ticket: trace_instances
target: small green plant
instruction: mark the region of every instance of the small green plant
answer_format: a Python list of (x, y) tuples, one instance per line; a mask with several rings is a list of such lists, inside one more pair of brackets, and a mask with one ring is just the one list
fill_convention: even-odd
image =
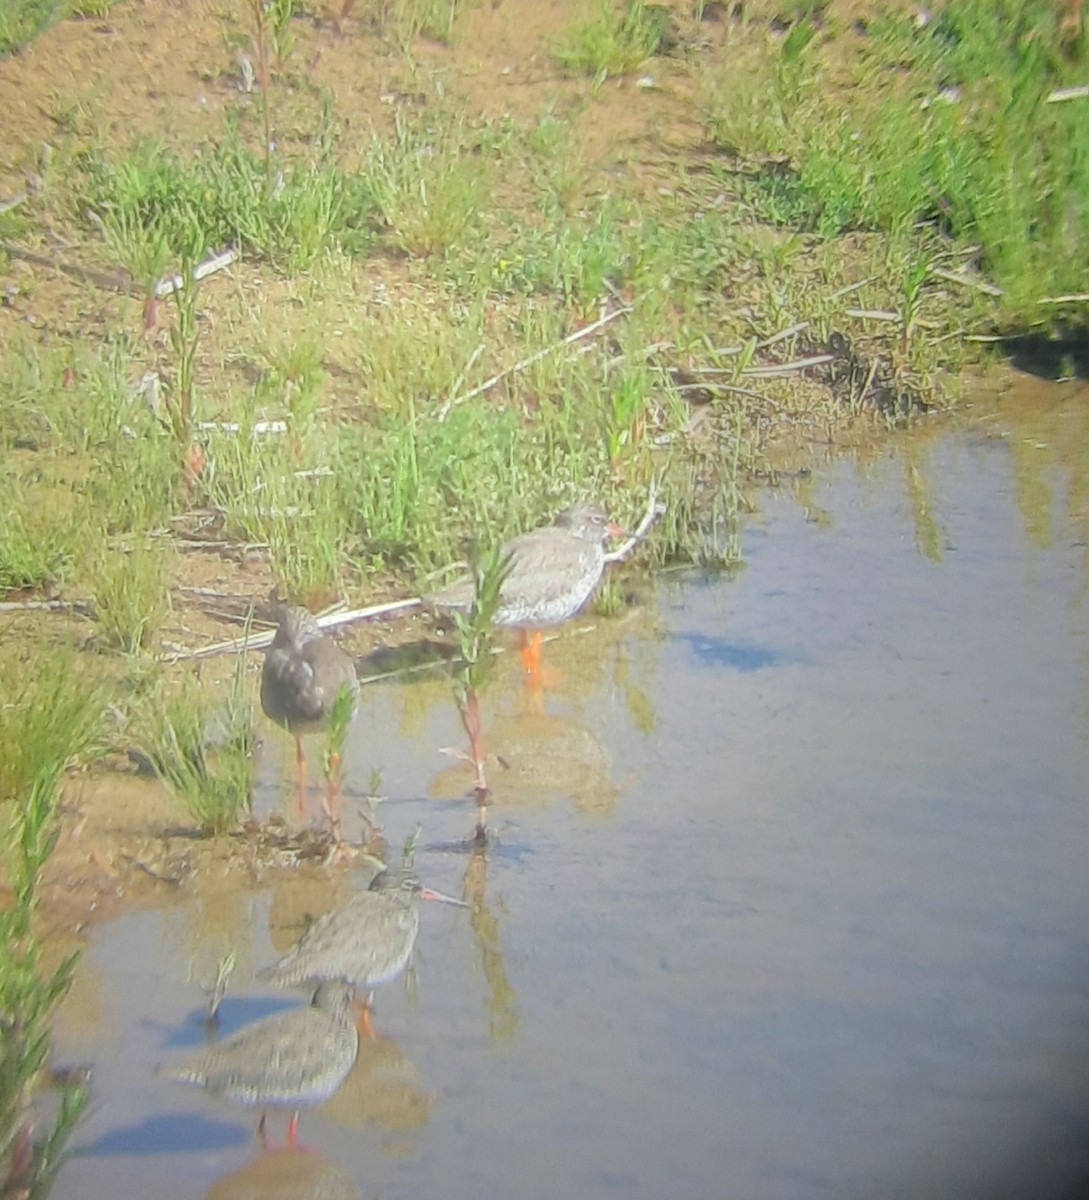
[(606, 574), (594, 595), (593, 602), (593, 610), (595, 614), (607, 618), (615, 618), (623, 611), (624, 601), (622, 593), (614, 578), (611, 574)]
[(253, 744), (253, 724), (243, 656), (239, 656), (233, 682), (225, 701), (210, 701), (191, 684), (170, 698), (159, 697), (149, 705), (138, 734), (142, 750), (158, 776), (187, 809), (204, 834), (215, 836), (234, 828), (251, 803), (250, 762)]
[(639, 68), (658, 50), (664, 33), (661, 21), (661, 6), (647, 4), (642, 0), (625, 0), (619, 8), (610, 0), (599, 0), (597, 13), (594, 19), (571, 30), (557, 42), (554, 48), (555, 58), (572, 74), (589, 77), (599, 85), (611, 76), (624, 75)]
[(34, 1094), (40, 1089), (49, 1054), (51, 1015), (69, 987), (77, 956), (72, 954), (50, 973), (42, 970), (41, 946), (33, 927), (39, 880), (57, 841), (56, 805), (62, 774), (72, 761), (89, 753), (96, 744), (102, 726), (103, 706), (99, 684), (85, 673), (74, 652), (63, 650), (37, 655), (32, 665), (7, 657), (0, 664), (0, 808), (0, 862), (11, 897), (0, 911), (0, 1196), (46, 1197), (64, 1158), (64, 1148), (85, 1105), (86, 1090), (79, 1082), (62, 1082), (53, 1116), (43, 1122), (41, 1113), (31, 1111)]
[(0, 7), (0, 57), (12, 54), (30, 42), (40, 33), (65, 14), (65, 0), (6, 0)]
[(338, 842), (342, 840), (339, 813), (339, 800), (343, 767), (343, 752), (350, 726), (355, 713), (356, 697), (348, 686), (342, 686), (335, 699), (331, 710), (323, 758), (323, 772), (326, 783), (326, 791), (323, 802), (334, 840)]
[(375, 241), (371, 228), (374, 203), (363, 176), (348, 173), (334, 158), (335, 146), (331, 131), (322, 124), (317, 133), (318, 153), (312, 158), (269, 162), (246, 147), (234, 126), (215, 144), (185, 158), (155, 142), (138, 141), (121, 156), (101, 150), (82, 156), (83, 182), (80, 211), (99, 229), (118, 258), (140, 281), (159, 279), (171, 258), (194, 257), (235, 244), (291, 273), (310, 265), (327, 249), (338, 247), (352, 254), (364, 253)]
[(67, 13), (74, 17), (94, 18), (99, 19), (106, 16), (118, 0), (67, 0)]
[(386, 26), (406, 50), (411, 42), (418, 37), (426, 37), (447, 44), (453, 41), (456, 20), (459, 10), (466, 7), (467, 0), (393, 0), (385, 4), (385, 18)]
[(52, 494), (48, 488), (25, 486), (0, 470), (0, 511), (5, 514), (0, 523), (0, 593), (14, 589), (31, 588), (62, 581), (68, 576), (80, 538), (80, 521), (76, 515), (65, 511), (61, 504), (51, 505)]
[(129, 654), (137, 654), (151, 645), (169, 610), (170, 600), (168, 587), (170, 552), (163, 540), (136, 535), (128, 545), (104, 538), (97, 541), (87, 571), (98, 629), (105, 646)]
[(49, 652), (36, 652), (33, 664), (10, 657), (0, 660), (0, 694), (5, 698), (0, 708), (0, 819), (9, 806), (16, 809), (38, 780), (57, 785), (66, 766), (91, 753), (101, 731), (103, 704), (100, 685), (73, 651), (66, 648)]
[(265, 7), (268, 17), (268, 24), (277, 67), (281, 69), (289, 56), (294, 44), (294, 36), (291, 26), (298, 7), (298, 0), (266, 0)]
[(59, 757), (43, 763), (28, 790), (4, 812), (3, 867), (14, 898), (0, 910), (0, 1114), (0, 1195), (44, 1200), (66, 1158), (65, 1148), (87, 1103), (86, 1085), (75, 1079), (57, 1083), (58, 1102), (50, 1119), (32, 1110), (35, 1093), (41, 1089), (50, 1053), (50, 1026), (55, 1009), (69, 989), (79, 954), (68, 955), (52, 972), (42, 968), (41, 943), (33, 931), (38, 881), (57, 840), (56, 809), (57, 781), (67, 757)]
[(623, 456), (641, 446), (645, 429), (646, 413), (652, 382), (648, 373), (641, 369), (626, 369), (618, 372), (617, 378), (610, 380), (604, 403), (603, 429), (609, 461), (615, 472)]
[(455, 612), (459, 658), (455, 682), (455, 699), (461, 721), (469, 742), (469, 752), (464, 756), (475, 770), (474, 794), (478, 807), (475, 837), (479, 843), (486, 839), (486, 808), (489, 791), (485, 770), (485, 758), (482, 743), (482, 722), (479, 697), (491, 668), (494, 633), (493, 621), (499, 606), (502, 585), (512, 566), (510, 559), (503, 558), (501, 547), (496, 544), (479, 555), (473, 566), (475, 597), (468, 613)]
[(1010, 320), (1038, 319), (1041, 296), (1083, 293), (1089, 210), (1079, 199), (1089, 193), (1089, 162), (1085, 116), (1071, 103), (1049, 103), (1084, 74), (1085, 45), (1062, 46), (1058, 21), (1040, 5), (1019, 0), (999, 5), (979, 0), (943, 6), (923, 31), (907, 13), (887, 11), (875, 20), (860, 53), (851, 60), (851, 87), (831, 94), (825, 84), (825, 56), (832, 39), (816, 38), (812, 22), (795, 23), (780, 43), (776, 63), (756, 72), (744, 90), (725, 76), (709, 84), (708, 127), (717, 145), (755, 166), (740, 190), (763, 219), (828, 236), (859, 230), (952, 238), (957, 245), (980, 245), (983, 276), (1003, 290), (998, 307)]
[(199, 256), (197, 252), (200, 239), (196, 238), (183, 250), (179, 285), (170, 292), (176, 308), (177, 322), (170, 328), (170, 340), (174, 355), (175, 374), (167, 391), (167, 412), (174, 436), (182, 447), (189, 447), (194, 416), (195, 394), (194, 378), (196, 357), (199, 343), (199, 328), (197, 320), (198, 284), (194, 272)]
[(434, 256), (459, 243), (471, 229), (487, 196), (487, 161), (472, 153), (472, 132), (463, 120), (412, 129), (398, 112), (392, 144), (376, 138), (371, 146), (363, 169), (369, 192), (389, 229), (393, 243), (411, 256)]
[(294, 338), (287, 344), (262, 346), (261, 350), (265, 371), (258, 393), (270, 402), (284, 405), (291, 416), (291, 426), (296, 435), (309, 429), (315, 417), (326, 372), (323, 364), (324, 348), (321, 340), (314, 334), (308, 332)]

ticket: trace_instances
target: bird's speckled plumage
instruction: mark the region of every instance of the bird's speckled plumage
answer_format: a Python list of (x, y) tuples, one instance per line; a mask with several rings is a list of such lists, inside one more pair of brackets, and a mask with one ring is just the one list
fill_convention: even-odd
[(298, 734), (320, 729), (328, 720), (334, 703), (341, 689), (346, 687), (355, 699), (359, 694), (359, 684), (352, 661), (336, 644), (325, 638), (312, 615), (306, 609), (283, 606), (278, 613), (278, 627), (274, 640), (266, 652), (262, 671), (261, 688), (261, 706), (269, 718)]
[(261, 972), (261, 977), (282, 987), (327, 980), (343, 980), (366, 990), (393, 978), (406, 966), (419, 930), (418, 898), (422, 889), (418, 879), (408, 869), (396, 872), (383, 872), (372, 883), (368, 891), (358, 893), (317, 919), (294, 946), (277, 963)]
[(318, 1104), (329, 1098), (349, 1074), (358, 1050), (358, 1033), (350, 1012), (354, 989), (341, 982), (323, 982), (315, 992), (311, 1006), (261, 1018), (200, 1053), (186, 1065), (170, 1068), (164, 1073), (177, 1081), (200, 1086), (213, 1093), (250, 1105), (283, 1105)]
[[(591, 596), (600, 579), (605, 565), (604, 540), (616, 530), (599, 504), (585, 502), (568, 507), (557, 515), (553, 524), (523, 533), (505, 544), (501, 554), (510, 561), (510, 569), (501, 586), (499, 606), (494, 619), (495, 625), (534, 629), (559, 624), (577, 613)], [(466, 576), (426, 600), (435, 609), (468, 611), (475, 596), (473, 579)]]

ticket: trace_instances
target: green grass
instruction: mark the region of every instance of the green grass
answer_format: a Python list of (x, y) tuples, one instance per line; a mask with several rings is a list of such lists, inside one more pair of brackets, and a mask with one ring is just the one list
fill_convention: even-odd
[(165, 539), (140, 535), (124, 540), (101, 535), (90, 540), (86, 573), (100, 644), (105, 648), (132, 655), (152, 648), (160, 628), (169, 610), (169, 584), (172, 547)]
[[(552, 69), (550, 108), (530, 118), (476, 116), (447, 73), (412, 57), (417, 36), (452, 38), (462, 5), (399, 2), (378, 6), (367, 29), (391, 73), (419, 102), (357, 116), (299, 72), (300, 46), (312, 32), (286, 0), (264, 22), (278, 64), (267, 93), (277, 146), (266, 158), (261, 105), (233, 91), (219, 135), (188, 144), (178, 129), (126, 144), (89, 135), (88, 95), (56, 97), (57, 147), (41, 171), (43, 186), (4, 222), (12, 243), (50, 237), (75, 261), (128, 269), (139, 292), (229, 244), (242, 250), (240, 264), (158, 305), (156, 325), (140, 329), (140, 296), (103, 300), (100, 337), (73, 326), (47, 338), (26, 326), (0, 346), (0, 506), (11, 515), (0, 530), (0, 589), (53, 587), (95, 606), (98, 645), (132, 654), (154, 651), (182, 565), (176, 539), (204, 521), (224, 543), (257, 546), (280, 593), (315, 606), (339, 597), (365, 602), (374, 587), (414, 593), (435, 570), (543, 521), (577, 495), (596, 494), (623, 520), (637, 515), (655, 478), (670, 506), (646, 554), (657, 560), (733, 561), (745, 476), (761, 468), (770, 428), (783, 419), (831, 428), (874, 407), (859, 391), (835, 399), (810, 379), (751, 376), (752, 368), (798, 359), (841, 333), (881, 374), (891, 397), (938, 394), (941, 372), (963, 362), (959, 331), (1039, 319), (1039, 294), (1083, 290), (1089, 171), (1083, 104), (1044, 104), (1049, 89), (1084, 76), (1085, 45), (1063, 48), (1032, 5), (969, 0), (922, 28), (891, 14), (862, 34), (836, 24), (836, 5), (787, 4), (774, 28), (751, 11), (719, 55), (689, 37), (668, 71), (704, 84), (701, 110), (679, 86), (668, 102), (704, 121), (712, 144), (681, 152), (652, 130), (601, 147), (594, 138), (606, 97)], [(662, 47), (661, 7), (628, 1), (590, 5), (555, 47), (564, 71), (598, 80), (631, 72)], [(934, 272), (962, 267), (975, 243), (980, 269), (1005, 289), (1000, 300), (943, 282)], [(252, 36), (250, 12), (223, 35), (227, 55)], [(47, 283), (33, 275), (12, 304), (45, 302)], [(571, 340), (592, 321), (621, 309), (621, 316), (586, 340)], [(197, 445), (205, 465), (186, 479), (182, 464)], [(702, 408), (692, 402), (697, 378), (713, 380)], [(135, 386), (147, 374), (159, 379), (158, 400)], [(286, 433), (255, 433), (260, 421), (285, 421)], [(636, 105), (644, 94), (627, 82), (616, 91)], [(886, 324), (857, 313), (894, 313)]]
[(459, 14), (472, 6), (477, 0), (385, 0), (378, 7), (383, 29), (397, 40), (402, 47), (407, 49), (415, 38), (423, 37), (452, 45), (456, 39)]
[(489, 163), (486, 146), (476, 130), (460, 117), (410, 124), (398, 115), (392, 139), (374, 138), (368, 150), (362, 174), (368, 192), (382, 216), (392, 244), (406, 254), (423, 257), (440, 254), (466, 239), (489, 195), (488, 186)]
[(6, 698), (0, 709), (0, 812), (21, 805), (36, 784), (55, 786), (69, 763), (91, 756), (100, 732), (103, 713), (102, 687), (75, 651), (65, 648), (52, 651), (36, 648), (21, 658), (7, 656), (0, 660), (0, 693)]
[(245, 677), (244, 656), (239, 656), (232, 685), (224, 698), (221, 689), (214, 693), (203, 689), (192, 679), (171, 695), (160, 689), (140, 710), (133, 730), (142, 750), (160, 778), (181, 803), (203, 833), (214, 836), (232, 830), (251, 807), (250, 763), (253, 749), (253, 722), (248, 683)]
[(114, 5), (117, 0), (4, 0), (0, 7), (0, 57), (17, 52), (55, 22), (67, 16), (93, 18), (102, 18)]
[(969, 0), (943, 9), (921, 30), (908, 15), (889, 14), (874, 23), (849, 57), (850, 87), (832, 90), (825, 86), (847, 32), (826, 41), (814, 38), (810, 27), (798, 24), (781, 42), (777, 59), (743, 90), (726, 76), (710, 80), (707, 123), (716, 143), (757, 166), (741, 189), (762, 218), (829, 237), (851, 230), (879, 230), (897, 236), (922, 225), (961, 244), (980, 243), (983, 275), (1002, 288), (1001, 319), (1017, 322), (1041, 317), (1037, 302), (1042, 296), (1084, 291), (1089, 235), (1089, 131), (1082, 102), (1046, 103), (1051, 91), (1082, 80), (1089, 61), (1085, 40), (1065, 49), (1058, 43), (1053, 15), (1023, 0)]
[(0, 594), (13, 589), (33, 588), (63, 583), (69, 575), (81, 541), (81, 521), (76, 513), (61, 514), (53, 505), (49, 491), (32, 483), (24, 483), (8, 471), (0, 470), (0, 510), (6, 515), (0, 527)]
[(67, 1157), (66, 1146), (86, 1106), (88, 1092), (82, 1081), (63, 1082), (56, 1087), (57, 1102), (49, 1116), (43, 1116), (39, 1098), (51, 1050), (50, 1028), (54, 1011), (69, 989), (79, 955), (70, 955), (51, 971), (42, 966), (42, 944), (32, 928), (39, 876), (56, 844), (56, 780), (63, 761), (53, 760), (34, 778), (28, 795), (17, 804), (4, 840), (3, 865), (14, 894), (13, 902), (0, 910), (0, 1009), (5, 1023), (0, 1045), (0, 1189), (6, 1195), (45, 1198)]
[(6, 0), (0, 8), (0, 56), (14, 53), (65, 14), (66, 4), (61, 0)]
[(346, 173), (327, 152), (313, 159), (275, 160), (271, 179), (263, 156), (246, 148), (236, 130), (230, 130), (221, 141), (193, 155), (184, 155), (151, 141), (139, 141), (121, 155), (101, 149), (82, 155), (79, 208), (100, 231), (113, 256), (147, 287), (156, 281), (169, 265), (186, 256), (199, 260), (206, 252), (236, 245), (290, 274), (304, 269), (332, 247), (362, 253), (373, 243), (372, 227), (375, 206), (360, 177)]
[(638, 69), (658, 50), (665, 32), (663, 5), (647, 5), (643, 0), (625, 0), (618, 5), (609, 0), (598, 0), (596, 13), (590, 21), (581, 23), (566, 32), (555, 44), (552, 52), (565, 69), (576, 75), (589, 77), (599, 84), (612, 76), (623, 75)]
[(42, 946), (34, 927), (39, 878), (58, 840), (56, 814), (61, 778), (73, 761), (89, 757), (98, 741), (103, 719), (103, 691), (74, 651), (35, 651), (31, 662), (9, 657), (0, 660), (0, 798), (0, 867), (11, 897), (0, 910), (0, 1010), (4, 1026), (0, 1046), (0, 1189), (5, 1195), (46, 1196), (65, 1158), (65, 1147), (87, 1102), (85, 1085), (75, 1082), (59, 1084), (56, 1105), (47, 1117), (38, 1099), (50, 1053), (50, 1028), (54, 1010), (68, 990), (78, 956), (70, 955), (51, 971), (42, 966)]

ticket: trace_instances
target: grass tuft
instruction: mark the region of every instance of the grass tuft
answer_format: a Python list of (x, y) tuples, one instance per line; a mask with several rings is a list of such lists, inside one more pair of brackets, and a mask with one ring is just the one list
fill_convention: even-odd
[(387, 227), (392, 245), (411, 256), (439, 255), (466, 238), (488, 196), (488, 162), (481, 154), (474, 132), (464, 119), (458, 118), (411, 126), (398, 113), (393, 140), (389, 142), (376, 137), (372, 142), (362, 171), (369, 192)]
[(867, 27), (850, 64), (849, 87), (827, 88), (836, 44), (812, 38), (813, 26), (796, 25), (780, 43), (778, 58), (754, 71), (744, 89), (726, 76), (710, 79), (706, 122), (714, 142), (742, 160), (756, 163), (740, 190), (762, 219), (829, 237), (855, 230), (879, 230), (895, 237), (925, 222), (939, 235), (982, 244), (980, 267), (1004, 292), (1001, 307), (1009, 321), (1040, 317), (1036, 304), (1042, 295), (1083, 292), (1085, 256), (1089, 235), (1089, 127), (1078, 103), (1046, 103), (1051, 91), (1080, 80), (1089, 61), (1084, 45), (1064, 48), (1051, 13), (1020, 1), (967, 0), (944, 8), (922, 29), (908, 13), (887, 13)]
[(203, 833), (214, 836), (232, 830), (251, 805), (250, 763), (253, 749), (253, 716), (245, 675), (244, 656), (239, 656), (233, 682), (225, 700), (204, 694), (192, 682), (173, 696), (158, 695), (143, 711), (138, 737), (142, 750), (163, 782), (184, 805)]
[(127, 545), (121, 545), (115, 540), (100, 538), (92, 552), (87, 570), (99, 636), (106, 647), (128, 654), (135, 654), (152, 646), (170, 606), (169, 589), (170, 566), (173, 552), (163, 539), (136, 537)]
[(87, 755), (97, 743), (103, 717), (103, 701), (100, 683), (89, 674), (86, 663), (67, 647), (52, 651), (35, 650), (32, 662), (7, 657), (0, 661), (0, 694), (5, 698), (0, 708), (0, 806), (16, 810), (35, 788), (56, 787), (64, 770), (74, 761)]
[(556, 42), (553, 52), (557, 60), (571, 74), (592, 78), (598, 85), (611, 76), (624, 75), (641, 67), (659, 48), (666, 30), (667, 13), (661, 5), (647, 4), (642, 0), (624, 0), (619, 7), (610, 0), (598, 0), (597, 12), (593, 19), (574, 27)]

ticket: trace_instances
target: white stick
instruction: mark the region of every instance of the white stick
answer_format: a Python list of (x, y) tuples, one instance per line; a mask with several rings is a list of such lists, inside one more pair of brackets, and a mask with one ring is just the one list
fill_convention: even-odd
[[(264, 420), (255, 422), (250, 426), (246, 427), (255, 435), (287, 433), (288, 423), (284, 420)], [(224, 422), (204, 421), (197, 423), (197, 429), (201, 431), (217, 431), (227, 433), (239, 433), (243, 427), (239, 422)]]
[(648, 498), (647, 508), (638, 526), (620, 546), (605, 555), (605, 563), (613, 563), (623, 560), (645, 536), (654, 520), (665, 511), (665, 504), (657, 500), (657, 480), (652, 480)]
[(961, 272), (950, 271), (930, 264), (927, 273), (952, 283), (968, 287), (991, 296), (1000, 296), (1004, 294), (1001, 288), (984, 280), (976, 279)]
[(0, 214), (15, 208), (26, 201), (28, 197), (28, 193), (24, 191), (9, 198), (0, 201)]
[[(211, 657), (243, 650), (255, 650), (262, 649), (272, 643), (276, 630), (267, 630), (247, 637), (216, 643), (183, 653), (165, 656), (164, 661), (170, 662)], [(419, 597), (372, 606), (363, 609), (329, 613), (317, 618), (317, 624), (322, 628), (337, 627), (417, 606), (421, 603)]]
[(1063, 102), (1068, 100), (1089, 97), (1089, 85), (1079, 85), (1066, 88), (1058, 89), (1050, 93), (1046, 98), (1047, 103)]
[[(214, 272), (224, 269), (240, 258), (240, 252), (234, 248), (229, 249), (206, 260), (194, 268), (193, 275), (194, 282), (198, 282)], [(154, 291), (156, 298), (162, 299), (176, 291), (181, 291), (184, 286), (184, 279), (180, 274), (160, 279), (156, 285)]]
[(799, 360), (763, 367), (753, 367), (742, 369), (741, 376), (749, 378), (766, 378), (791, 373), (833, 361), (833, 355), (824, 354), (811, 356)]
[(849, 308), (845, 310), (846, 315), (860, 319), (868, 319), (895, 322), (899, 322), (902, 320), (901, 316), (898, 312), (889, 310), (880, 310), (858, 309)]
[(559, 349), (573, 344), (590, 336), (618, 317), (632, 312), (630, 307), (621, 307), (607, 313), (596, 321), (578, 330), (559, 341), (539, 350), (499, 372), (487, 380), (459, 396), (448, 398), (442, 406), (443, 416), (452, 407), (486, 392), (507, 376), (522, 370)]

